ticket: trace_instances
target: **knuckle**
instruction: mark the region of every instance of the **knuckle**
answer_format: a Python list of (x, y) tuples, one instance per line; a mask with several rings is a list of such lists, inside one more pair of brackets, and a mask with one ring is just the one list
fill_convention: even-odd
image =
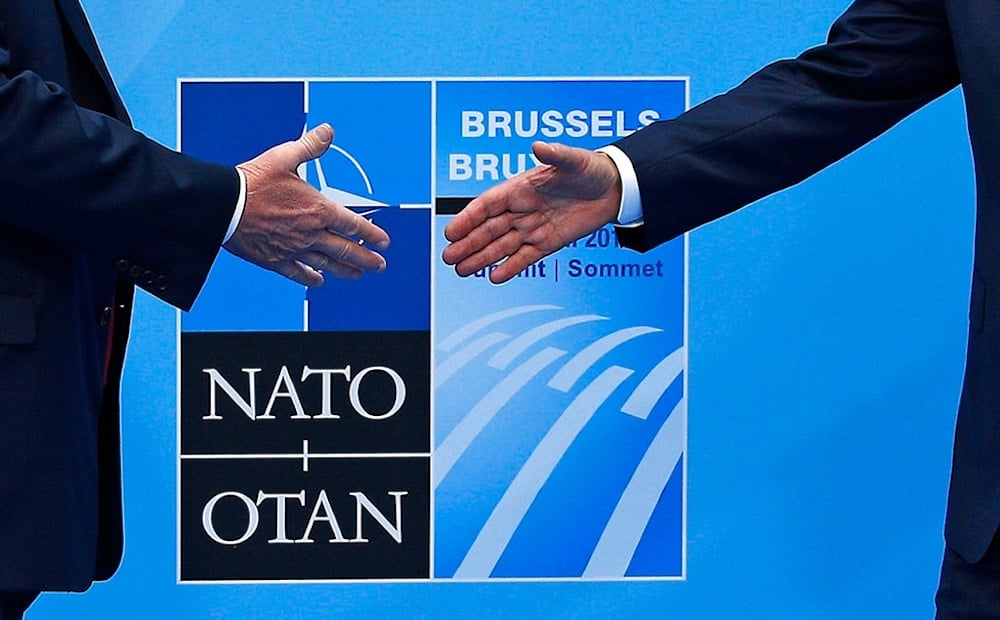
[(355, 213), (348, 211), (348, 216), (344, 222), (343, 231), (347, 236), (355, 236), (360, 232), (365, 221), (363, 217)]
[(345, 260), (349, 258), (351, 254), (351, 243), (346, 241), (341, 243), (338, 251), (338, 259)]

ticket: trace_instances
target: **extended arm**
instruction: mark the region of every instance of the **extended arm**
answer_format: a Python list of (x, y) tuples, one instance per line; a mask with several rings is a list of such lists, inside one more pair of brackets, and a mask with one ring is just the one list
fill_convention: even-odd
[(941, 0), (858, 0), (833, 24), (826, 44), (808, 50), (795, 59), (772, 63), (731, 91), (703, 103), (676, 119), (657, 123), (616, 143), (635, 164), (646, 224), (638, 248), (652, 247), (767, 195), (797, 183), (862, 146), (923, 105), (957, 85), (959, 78), (947, 20)]
[[(0, 188), (2, 192), (0, 222), (27, 230), (76, 252), (122, 258), (153, 267), (173, 281), (171, 302), (183, 304), (197, 292), (220, 244), (236, 203), (239, 187), (236, 172), (230, 168), (204, 163), (168, 150), (110, 117), (78, 107), (64, 90), (27, 71), (10, 78), (0, 70)], [(0, 49), (0, 69), (4, 69), (4, 50)]]
[[(647, 249), (804, 179), (872, 139), (916, 109), (958, 84), (959, 78), (942, 0), (857, 0), (833, 26), (826, 44), (804, 52), (799, 58), (772, 63), (728, 93), (709, 100), (673, 120), (656, 123), (614, 144), (633, 162), (641, 195), (644, 225), (639, 233), (621, 237), (626, 246)], [(601, 218), (564, 216), (554, 228), (532, 227), (529, 222), (552, 224), (549, 213), (569, 213), (572, 208), (565, 198), (607, 176), (599, 154), (591, 154), (588, 166), (544, 171), (546, 175), (563, 179), (562, 202), (553, 201), (542, 192), (525, 193), (539, 173), (537, 168), (492, 189), (470, 204), (445, 230), (451, 244), (442, 257), (463, 275), (485, 260), (514, 260), (508, 268), (494, 270), (494, 280), (500, 282), (526, 267), (524, 259), (544, 256), (535, 250), (556, 251), (567, 238), (586, 234), (612, 220), (615, 213), (606, 210)], [(615, 183), (605, 183), (604, 200), (613, 200)], [(546, 246), (537, 241), (538, 235), (554, 237)]]
[[(27, 71), (8, 77), (6, 49), (0, 49), (0, 223), (32, 232), (76, 253), (101, 255), (139, 265), (171, 282), (170, 288), (153, 288), (150, 292), (179, 307), (190, 308), (219, 249), (237, 203), (239, 180), (234, 168), (203, 162), (163, 147), (115, 119), (78, 106), (64, 89)], [(293, 142), (283, 144), (242, 165), (247, 179), (247, 203), (240, 225), (226, 247), (235, 254), (305, 285), (321, 285), (324, 272), (341, 277), (358, 277), (363, 271), (384, 269), (384, 258), (356, 242), (360, 239), (379, 249), (389, 244), (386, 232), (341, 206), (331, 202), (294, 174), (299, 163), (326, 151), (333, 134), (329, 127), (322, 127)]]

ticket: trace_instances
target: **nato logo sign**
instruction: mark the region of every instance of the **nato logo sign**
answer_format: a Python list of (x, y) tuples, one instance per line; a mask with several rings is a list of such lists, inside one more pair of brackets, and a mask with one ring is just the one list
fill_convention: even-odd
[(354, 281), (330, 280), (322, 287), (308, 290), (221, 254), (196, 306), (179, 321), (178, 579), (190, 583), (600, 579), (675, 579), (684, 577), (687, 385), (687, 246), (684, 237), (642, 256), (619, 247), (613, 228), (602, 229), (528, 268), (506, 286), (488, 284), (489, 269), (462, 279), (439, 260), (443, 228), (457, 211), (485, 188), (536, 165), (529, 144), (542, 138), (594, 149), (686, 108), (686, 79), (605, 79), (185, 80), (179, 84), (181, 150), (233, 165), (326, 121), (337, 134), (328, 152), (300, 167), (297, 174), (327, 197), (375, 221), (393, 237), (385, 272)]
[(300, 166), (297, 173), (325, 196), (370, 218), (389, 232), (394, 245), (384, 254), (394, 269), (353, 282), (330, 278), (323, 287), (308, 290), (222, 254), (194, 310), (181, 318), (178, 527), (180, 582), (426, 579), (430, 577), (430, 255), (431, 189), (430, 84), (416, 81), (383, 82), (223, 81), (180, 83), (181, 149), (205, 158), (235, 164), (277, 143), (298, 138), (308, 128), (328, 121), (336, 127), (335, 141), (325, 154)]
[(427, 333), (335, 332), (182, 333), (181, 373), (180, 576), (183, 581), (427, 578), (429, 570), (429, 393), (426, 387)]

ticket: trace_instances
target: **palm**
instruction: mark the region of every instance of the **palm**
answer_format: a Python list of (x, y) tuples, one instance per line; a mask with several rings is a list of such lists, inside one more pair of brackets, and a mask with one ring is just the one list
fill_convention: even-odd
[(620, 184), (615, 167), (604, 155), (558, 145), (535, 144), (535, 153), (544, 164), (489, 190), (468, 205), (446, 228), (445, 235), (452, 242), (442, 255), (446, 262), (455, 265), (458, 273), (464, 276), (503, 260), (490, 277), (496, 283), (506, 281), (536, 261), (613, 220), (618, 208)]

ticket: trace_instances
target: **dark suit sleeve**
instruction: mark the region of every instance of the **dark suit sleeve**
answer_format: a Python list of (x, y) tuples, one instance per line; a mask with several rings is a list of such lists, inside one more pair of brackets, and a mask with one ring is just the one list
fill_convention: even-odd
[(636, 170), (646, 225), (621, 237), (624, 244), (643, 251), (735, 210), (759, 198), (799, 182), (871, 140), (916, 109), (958, 84), (959, 77), (942, 0), (857, 0), (832, 27), (826, 44), (806, 51), (796, 59), (780, 61), (765, 67), (732, 91), (702, 103), (676, 119), (656, 123), (615, 143), (629, 156)]
[(77, 106), (65, 90), (28, 71), (8, 76), (9, 54), (0, 48), (0, 222), (29, 231), (77, 253), (113, 258), (136, 283), (175, 306), (189, 308), (205, 280), (235, 208), (239, 190), (239, 179), (233, 168), (202, 162), (163, 147), (115, 119)]

